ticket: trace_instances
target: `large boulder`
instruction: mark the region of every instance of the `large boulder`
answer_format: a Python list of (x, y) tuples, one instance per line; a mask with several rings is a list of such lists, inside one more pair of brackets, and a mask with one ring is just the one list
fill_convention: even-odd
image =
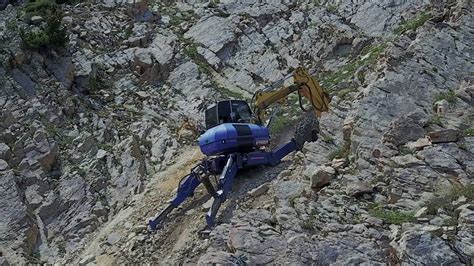
[(462, 264), (456, 254), (445, 241), (444, 241), (431, 232), (421, 231), (408, 231), (403, 233), (399, 241), (395, 244), (398, 255), (402, 263), (411, 264), (440, 265), (460, 265)]
[(318, 189), (323, 187), (329, 184), (336, 174), (336, 172), (334, 168), (328, 166), (325, 166), (321, 167), (309, 167), (305, 170), (304, 175), (310, 179), (310, 184), (312, 189)]

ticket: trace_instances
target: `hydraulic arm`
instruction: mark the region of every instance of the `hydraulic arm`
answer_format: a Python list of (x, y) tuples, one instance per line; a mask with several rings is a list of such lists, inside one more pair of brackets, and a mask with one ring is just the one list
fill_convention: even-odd
[[(288, 95), (294, 92), (298, 92), (301, 108), (304, 110), (302, 105), (301, 98), (303, 96), (308, 99), (315, 111), (317, 117), (320, 117), (322, 112), (327, 111), (330, 100), (329, 96), (322, 88), (314, 77), (309, 74), (308, 70), (302, 67), (299, 67), (290, 75), (274, 83), (270, 86), (262, 90), (260, 90), (255, 93), (253, 102), (254, 108), (254, 112), (257, 116), (259, 123), (263, 121), (264, 110), (273, 104), (285, 100)], [(289, 86), (284, 86), (284, 82), (292, 77), (293, 79), (293, 84)]]

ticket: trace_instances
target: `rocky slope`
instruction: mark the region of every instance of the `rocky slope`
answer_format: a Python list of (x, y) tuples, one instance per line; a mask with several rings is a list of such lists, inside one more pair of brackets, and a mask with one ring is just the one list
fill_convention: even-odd
[[(341, 1), (337, 4), (321, 1), (286, 3), (244, 3), (231, 1), (191, 4), (164, 4), (152, 2), (117, 3), (113, 1), (59, 5), (61, 28), (68, 37), (63, 47), (52, 47), (54, 34), (46, 30), (54, 23), (29, 3), (0, 10), (0, 107), (0, 213), (3, 218), (0, 223), (1, 263), (47, 262), (52, 263), (226, 263), (354, 264), (364, 262), (376, 264), (469, 264), (474, 256), (474, 205), (473, 44), (472, 2), (459, 1), (399, 1), (363, 2)], [(165, 227), (154, 234), (146, 231), (145, 220), (164, 205), (178, 182), (202, 156), (193, 144), (202, 122), (202, 112), (208, 104), (223, 98), (250, 98), (253, 92), (287, 75), (299, 65), (310, 68), (332, 95), (331, 110), (320, 119), (321, 137), (274, 168), (261, 168), (240, 174), (231, 197), (222, 208), (219, 224), (206, 239), (199, 237), (208, 198), (202, 189), (181, 209), (173, 213)], [(299, 117), (295, 107), (286, 107), (290, 114), (279, 119), (279, 125), (289, 125)], [(49, 36), (48, 44), (34, 45), (45, 39), (30, 36)], [(50, 35), (28, 34), (42, 30)], [(279, 135), (291, 137), (285, 130)]]

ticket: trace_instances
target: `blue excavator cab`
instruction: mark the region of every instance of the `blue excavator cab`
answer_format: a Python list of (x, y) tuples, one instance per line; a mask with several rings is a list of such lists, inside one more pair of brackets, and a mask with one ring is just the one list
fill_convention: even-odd
[(205, 119), (207, 131), (200, 136), (198, 141), (202, 153), (208, 156), (238, 152), (248, 152), (263, 148), (269, 144), (270, 137), (268, 128), (255, 124), (251, 123), (252, 119), (252, 114), (247, 102), (239, 100), (225, 100), (212, 105), (205, 111)]

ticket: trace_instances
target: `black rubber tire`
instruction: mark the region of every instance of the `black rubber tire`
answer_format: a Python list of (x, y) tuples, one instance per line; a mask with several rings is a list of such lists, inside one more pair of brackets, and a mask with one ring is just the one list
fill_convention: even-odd
[(296, 141), (297, 150), (301, 150), (306, 142), (313, 142), (318, 140), (318, 135), (320, 130), (319, 126), (319, 122), (317, 118), (314, 114), (310, 114), (304, 116), (302, 120), (296, 125), (294, 137), (295, 143)]
[(0, 10), (4, 10), (8, 5), (9, 4), (9, 0), (0, 0)]

